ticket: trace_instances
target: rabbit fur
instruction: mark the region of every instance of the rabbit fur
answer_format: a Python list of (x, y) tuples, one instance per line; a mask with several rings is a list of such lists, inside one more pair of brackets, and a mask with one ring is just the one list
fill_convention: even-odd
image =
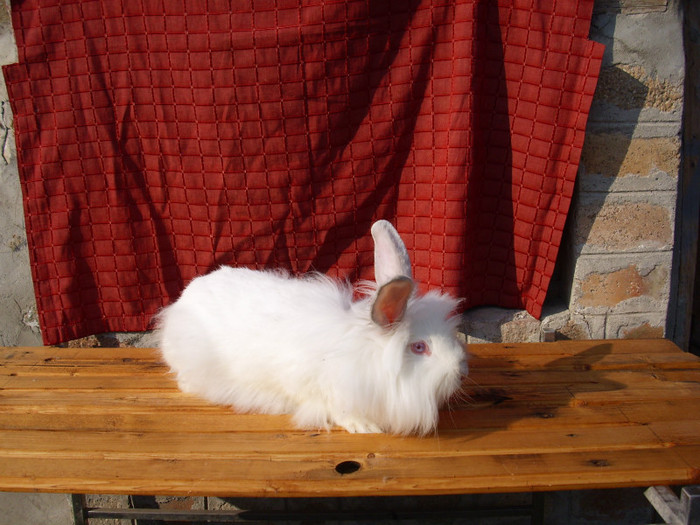
[(360, 284), (361, 299), (354, 301), (355, 291), (347, 282), (333, 280), (320, 274), (309, 274), (297, 279), (282, 271), (258, 271), (241, 268), (224, 267), (191, 281), (177, 301), (157, 315), (162, 356), (174, 372), (181, 389), (220, 404), (230, 405), (240, 411), (273, 414), (291, 414), (296, 426), (303, 429), (328, 429), (335, 424), (350, 432), (368, 433), (427, 434), (436, 428), (439, 407), (461, 386), (462, 375), (467, 372), (465, 347), (456, 337), (458, 318), (453, 315), (459, 301), (449, 296), (432, 291), (420, 296), (415, 292), (408, 255), (399, 235), (388, 221), (378, 221), (371, 227), (375, 246), (375, 283)]

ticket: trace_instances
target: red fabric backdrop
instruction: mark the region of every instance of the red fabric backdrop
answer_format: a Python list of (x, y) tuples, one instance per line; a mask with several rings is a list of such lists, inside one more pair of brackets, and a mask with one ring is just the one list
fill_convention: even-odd
[(153, 313), (176, 298), (189, 280), (222, 264), (258, 267), (282, 266), (297, 272), (316, 270), (355, 279), (372, 277), (371, 221), (390, 218), (405, 239), (422, 287), (443, 289), (465, 298), (465, 307), (486, 304), (525, 309), (539, 317), (553, 269), (572, 193), (588, 114), (602, 55), (602, 46), (587, 40), (593, 1), (539, 2), (532, 0), (389, 0), (385, 1), (209, 0), (13, 0), (12, 12), (20, 63), (4, 67), (13, 111), (32, 269), (43, 338), (49, 344), (104, 331), (146, 330)]

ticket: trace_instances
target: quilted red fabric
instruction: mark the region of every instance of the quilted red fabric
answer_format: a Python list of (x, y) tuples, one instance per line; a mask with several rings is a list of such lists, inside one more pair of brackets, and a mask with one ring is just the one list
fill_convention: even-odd
[(144, 331), (157, 310), (175, 299), (189, 280), (222, 264), (262, 267), (281, 266), (296, 272), (316, 270), (355, 279), (372, 277), (371, 223), (381, 217), (395, 222), (411, 254), (416, 278), (426, 288), (440, 288), (465, 298), (465, 307), (486, 304), (522, 308), (539, 317), (554, 266), (573, 189), (589, 109), (602, 56), (602, 46), (587, 40), (593, 1), (539, 2), (532, 0), (385, 0), (248, 0), (13, 0), (12, 15), (20, 62), (4, 68), (13, 111), (31, 261), (42, 333), (47, 345), (101, 331)]

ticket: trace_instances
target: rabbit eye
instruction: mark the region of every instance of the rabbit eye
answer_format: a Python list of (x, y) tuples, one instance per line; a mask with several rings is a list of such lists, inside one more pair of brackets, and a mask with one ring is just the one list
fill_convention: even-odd
[(421, 355), (431, 355), (430, 349), (427, 343), (423, 341), (418, 341), (411, 344), (411, 350), (414, 354)]

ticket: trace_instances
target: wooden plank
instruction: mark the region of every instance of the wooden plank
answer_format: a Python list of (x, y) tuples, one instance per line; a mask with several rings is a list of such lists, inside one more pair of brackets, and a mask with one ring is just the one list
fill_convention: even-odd
[[(605, 452), (462, 457), (415, 458), (409, 461), (377, 454), (369, 448), (363, 454), (319, 455), (309, 458), (292, 457), (284, 460), (262, 456), (245, 461), (225, 459), (206, 461), (199, 459), (134, 459), (115, 456), (101, 459), (59, 458), (49, 461), (42, 458), (15, 458), (3, 466), (3, 475), (0, 479), (0, 490), (36, 490), (52, 492), (193, 495), (228, 496), (324, 496), (465, 494), (479, 492), (505, 492), (639, 486), (685, 483), (691, 476), (687, 463), (675, 454), (663, 449)], [(341, 475), (334, 469), (342, 461), (356, 461), (362, 467), (353, 474)]]
[(7, 390), (83, 390), (90, 391), (99, 390), (119, 391), (123, 390), (130, 391), (147, 389), (152, 390), (172, 390), (177, 388), (172, 378), (163, 372), (159, 372), (152, 374), (144, 374), (131, 377), (127, 375), (89, 375), (85, 376), (78, 374), (55, 375), (51, 374), (47, 375), (38, 374), (26, 375), (9, 376), (2, 386)]
[[(492, 369), (474, 368), (466, 385), (473, 384), (483, 386), (527, 383), (548, 384), (571, 383), (598, 383), (605, 380), (614, 381), (617, 374), (628, 380), (636, 381), (654, 376), (656, 380), (664, 380), (667, 376), (671, 381), (673, 372), (688, 374), (688, 381), (696, 381), (700, 376), (700, 366), (696, 368), (683, 367), (683, 370), (657, 370), (653, 368), (640, 368), (630, 369), (619, 367), (608, 370), (570, 368), (570, 369), (555, 368)], [(174, 385), (174, 377), (165, 366), (154, 364), (146, 364), (140, 363), (107, 363), (100, 365), (81, 366), (72, 364), (62, 365), (53, 364), (49, 365), (23, 366), (9, 365), (0, 370), (0, 374), (20, 379), (6, 383), (8, 388), (16, 388), (13, 383), (21, 384), (21, 380), (41, 378), (48, 385), (51, 378), (69, 377), (102, 379), (108, 376), (115, 376), (121, 379), (126, 376), (140, 382), (144, 378), (159, 376), (166, 378)]]
[(644, 387), (632, 388), (622, 388), (611, 390), (607, 390), (587, 387), (587, 385), (576, 385), (577, 391), (574, 396), (576, 404), (616, 404), (620, 405), (627, 404), (636, 404), (660, 400), (681, 399), (685, 398), (700, 399), (700, 384), (683, 382), (679, 383), (665, 382), (658, 382)]
[[(94, 395), (94, 405), (81, 393), (70, 396), (68, 401), (45, 395), (36, 401), (23, 402), (16, 400), (4, 404), (0, 396), (0, 428), (91, 430), (110, 430), (116, 428), (131, 430), (147, 428), (151, 431), (170, 430), (174, 424), (182, 432), (189, 432), (199, 428), (205, 428), (212, 432), (289, 430), (293, 428), (287, 416), (266, 416), (238, 414), (227, 408), (212, 405), (191, 396), (153, 397), (147, 402), (131, 395), (120, 400)], [(697, 399), (681, 399), (672, 401), (658, 400), (643, 404), (559, 406), (526, 402), (507, 401), (496, 406), (442, 412), (439, 432), (465, 430), (501, 428), (569, 428), (584, 423), (588, 425), (613, 424), (645, 424), (656, 421), (682, 420), (697, 410)]]
[[(548, 356), (553, 359), (579, 356), (589, 359), (601, 358), (607, 355), (628, 355), (632, 357), (645, 356), (662, 353), (679, 355), (678, 349), (671, 341), (660, 339), (648, 339), (650, 340), (561, 341), (548, 345), (544, 345), (537, 343), (487, 344), (469, 344), (468, 349), (469, 353), (479, 357), (516, 359), (538, 356)], [(0, 363), (10, 360), (14, 363), (26, 362), (40, 365), (44, 360), (105, 361), (144, 360), (149, 361), (161, 361), (157, 349), (128, 347), (120, 348), (69, 348), (47, 347), (0, 347)]]
[(671, 445), (692, 445), (697, 444), (700, 433), (700, 420), (682, 420), (674, 421), (654, 422), (649, 424), (648, 428), (663, 441)]
[(34, 407), (63, 410), (61, 406), (72, 412), (94, 408), (98, 410), (107, 409), (111, 407), (122, 407), (128, 411), (141, 409), (154, 410), (160, 410), (165, 407), (195, 407), (199, 409), (209, 408), (219, 410), (225, 410), (220, 406), (215, 406), (196, 396), (179, 392), (176, 388), (165, 390), (156, 391), (132, 390), (109, 391), (69, 390), (63, 391), (41, 390), (20, 390), (0, 389), (0, 411), (5, 407)]
[(0, 431), (0, 457), (90, 458), (99, 459), (106, 454), (117, 454), (126, 458), (198, 458), (204, 460), (227, 458), (249, 459), (262, 455), (269, 457), (314, 456), (318, 454), (362, 453), (370, 446), (373, 451), (400, 458), (526, 454), (605, 451), (662, 448), (681, 443), (680, 434), (690, 430), (677, 427), (674, 432), (666, 431), (673, 441), (664, 441), (655, 431), (641, 425), (587, 427), (583, 426), (545, 431), (538, 429), (509, 429), (498, 431), (445, 432), (429, 438), (397, 438), (380, 434), (372, 436), (353, 435), (339, 430), (332, 432), (304, 432), (296, 431), (272, 434), (262, 441), (257, 433), (243, 432), (220, 433), (204, 432), (181, 433), (172, 428), (170, 432), (78, 431), (26, 431), (12, 430)]
[(633, 386), (641, 388), (647, 386), (682, 381), (693, 383), (700, 383), (700, 369), (691, 369), (662, 371), (646, 370), (612, 370), (601, 372), (594, 370), (581, 371), (571, 370), (549, 370), (493, 371), (475, 370), (466, 386), (467, 390), (470, 383), (483, 387), (499, 386), (507, 388), (531, 384), (552, 386), (561, 384), (580, 385), (587, 389), (592, 388), (613, 390)]
[(162, 361), (157, 349), (147, 348), (122, 347), (118, 348), (71, 348), (45, 347), (0, 347), (0, 363), (4, 362), (38, 364), (49, 363), (53, 361), (71, 361), (80, 362), (103, 361), (119, 361), (123, 362), (144, 361)]
[[(582, 371), (627, 368), (642, 368), (646, 366), (669, 368), (679, 364), (692, 367), (700, 368), (700, 364), (687, 354), (669, 351), (664, 344), (656, 343), (648, 347), (655, 351), (646, 353), (633, 353), (640, 345), (623, 345), (619, 348), (615, 346), (615, 353), (600, 348), (607, 345), (584, 344), (565, 345), (556, 353), (564, 357), (556, 358), (555, 352), (531, 351), (523, 355), (513, 353), (499, 356), (497, 350), (479, 345), (472, 345), (469, 350), (474, 354), (469, 364), (473, 370), (492, 368), (507, 370), (534, 369), (540, 368), (544, 370), (577, 370)], [(0, 374), (8, 375), (28, 367), (38, 374), (50, 373), (73, 367), (79, 367), (87, 373), (92, 370), (97, 371), (102, 368), (120, 370), (133, 364), (135, 371), (144, 371), (151, 367), (164, 366), (155, 349), (71, 349), (36, 349), (28, 348), (5, 353), (11, 358), (11, 364), (0, 367)], [(497, 345), (495, 346), (513, 348), (508, 352), (522, 352), (523, 345)], [(643, 346), (641, 350), (646, 352), (648, 346)], [(57, 350), (65, 353), (58, 355)], [(89, 351), (95, 351), (93, 356)]]
[(620, 339), (616, 340), (591, 340), (583, 341), (579, 340), (559, 341), (550, 344), (534, 343), (505, 343), (501, 344), (487, 343), (472, 344), (468, 345), (468, 352), (481, 356), (502, 357), (516, 357), (540, 355), (552, 356), (562, 358), (583, 354), (589, 356), (602, 356), (610, 354), (624, 354), (647, 355), (657, 353), (678, 353), (678, 347), (668, 340), (662, 339)]
[[(7, 428), (89, 430), (112, 429), (121, 424), (126, 431), (144, 427), (154, 431), (168, 430), (174, 425), (184, 433), (199, 428), (206, 428), (213, 432), (226, 432), (254, 430), (287, 429), (293, 428), (286, 416), (266, 416), (238, 414), (228, 408), (212, 405), (195, 397), (174, 393), (170, 395), (146, 393), (116, 398), (106, 393), (96, 393), (88, 397), (84, 393), (62, 394), (58, 398), (55, 393), (37, 392), (22, 393), (29, 399), (5, 398), (0, 391), (0, 428)], [(697, 411), (697, 398), (667, 400), (654, 400), (644, 403), (565, 406), (510, 400), (496, 405), (477, 408), (465, 408), (442, 412), (440, 430), (499, 428), (533, 428), (567, 427), (584, 422), (589, 425), (620, 423), (632, 423), (645, 424), (657, 421), (683, 420)]]
[(674, 447), (674, 453), (689, 465), (692, 466), (691, 476), (688, 482), (680, 483), (686, 485), (696, 484), (700, 483), (700, 445), (698, 445), (697, 435), (692, 445), (684, 446)]
[(120, 359), (127, 358), (141, 359), (146, 357), (151, 358), (158, 354), (158, 350), (153, 348), (139, 347), (68, 347), (44, 346), (17, 346), (13, 347), (0, 347), (0, 360), (42, 359), (48, 357), (65, 357), (87, 359), (102, 359), (116, 356)]
[(685, 382), (694, 384), (699, 383), (700, 371), (693, 369), (692, 370), (686, 369), (681, 370), (670, 370), (659, 372), (655, 374), (658, 379), (662, 381)]
[[(204, 404), (183, 405), (164, 402), (153, 405), (123, 403), (112, 404), (89, 405), (82, 399), (73, 404), (44, 404), (40, 406), (29, 404), (12, 404), (0, 405), (0, 429), (93, 430), (97, 431), (118, 428), (128, 431), (137, 431), (145, 428), (155, 432), (172, 430), (173, 426), (183, 433), (192, 432), (204, 428), (211, 432), (270, 431), (288, 431), (294, 428), (287, 416), (267, 416), (238, 414), (227, 408)], [(591, 426), (605, 424), (628, 424), (636, 421), (625, 414), (617, 407), (602, 406), (557, 407), (511, 402), (499, 406), (449, 411), (442, 411), (438, 433), (467, 430), (534, 428), (538, 429), (561, 428), (569, 429), (584, 422)], [(650, 420), (663, 420), (663, 416), (677, 414), (667, 409), (658, 417), (653, 411), (640, 418), (639, 424)]]
[(34, 377), (65, 376), (74, 377), (79, 376), (83, 377), (127, 376), (135, 378), (142, 376), (150, 376), (154, 374), (169, 375), (169, 369), (162, 364), (140, 362), (124, 363), (104, 362), (85, 365), (70, 363), (53, 363), (37, 365), (19, 365), (13, 364), (0, 368), (0, 376), (21, 377)]
[[(623, 391), (581, 391), (574, 396), (564, 389), (560, 389), (561, 396), (554, 396), (551, 391), (546, 393), (515, 389), (505, 392), (513, 396), (500, 403), (480, 406), (478, 400), (471, 409), (468, 402), (441, 413), (446, 427), (451, 421), (456, 427), (479, 423), (484, 424), (511, 425), (522, 419), (534, 419), (538, 425), (541, 420), (559, 418), (566, 413), (570, 419), (576, 418), (579, 410), (588, 420), (599, 413), (608, 419), (622, 413), (631, 418), (640, 412), (646, 413), (645, 419), (656, 417), (663, 420), (667, 416), (677, 415), (681, 409), (687, 412), (697, 400), (698, 389), (686, 389), (672, 386), (635, 392)], [(63, 391), (48, 391), (28, 391), (20, 391), (25, 400), (0, 394), (0, 414), (45, 414), (49, 417), (74, 413), (89, 414), (94, 413), (115, 414), (181, 412), (209, 412), (219, 414), (234, 414), (232, 409), (212, 405), (194, 396), (186, 396), (170, 391), (114, 391), (119, 397), (110, 398), (109, 394), (102, 396), (93, 395), (89, 390), (72, 392), (66, 395)], [(654, 414), (655, 407), (661, 407), (667, 400), (675, 400), (667, 410), (660, 409)], [(95, 404), (90, 404), (89, 396), (93, 396)]]
[(627, 404), (622, 406), (617, 407), (624, 416), (630, 421), (644, 424), (653, 422), (682, 421), (687, 419), (689, 415), (695, 415), (696, 418), (700, 417), (698, 414), (699, 410), (698, 399), (694, 397), (680, 397), (669, 400), (656, 400), (646, 403)]
[[(604, 372), (548, 370), (495, 372), (475, 370), (464, 387), (467, 392), (493, 387), (505, 388), (514, 393), (528, 390), (528, 385), (534, 388), (541, 386), (541, 394), (551, 393), (561, 394), (561, 385), (576, 385), (570, 389), (586, 392), (595, 391), (613, 392), (634, 386), (637, 389), (669, 390), (678, 382), (687, 383), (685, 388), (696, 388), (700, 379), (700, 369), (659, 371), (641, 370), (612, 370)], [(130, 374), (128, 364), (101, 368), (52, 367), (34, 372), (30, 370), (20, 371), (12, 367), (8, 367), (11, 372), (2, 385), (5, 390), (37, 390), (133, 390), (152, 389), (171, 390), (177, 388), (172, 375), (163, 367), (133, 366), (134, 372)]]
[(696, 369), (700, 368), (700, 363), (696, 362), (691, 354), (665, 353), (657, 353), (648, 355), (618, 354), (610, 354), (602, 356), (585, 356), (577, 355), (564, 359), (553, 359), (549, 356), (538, 355), (513, 357), (509, 358), (485, 356), (470, 356), (469, 364), (472, 371), (493, 370), (519, 371), (524, 370), (576, 370), (583, 371), (590, 370), (603, 371), (607, 370), (666, 369), (681, 366), (685, 368)]

